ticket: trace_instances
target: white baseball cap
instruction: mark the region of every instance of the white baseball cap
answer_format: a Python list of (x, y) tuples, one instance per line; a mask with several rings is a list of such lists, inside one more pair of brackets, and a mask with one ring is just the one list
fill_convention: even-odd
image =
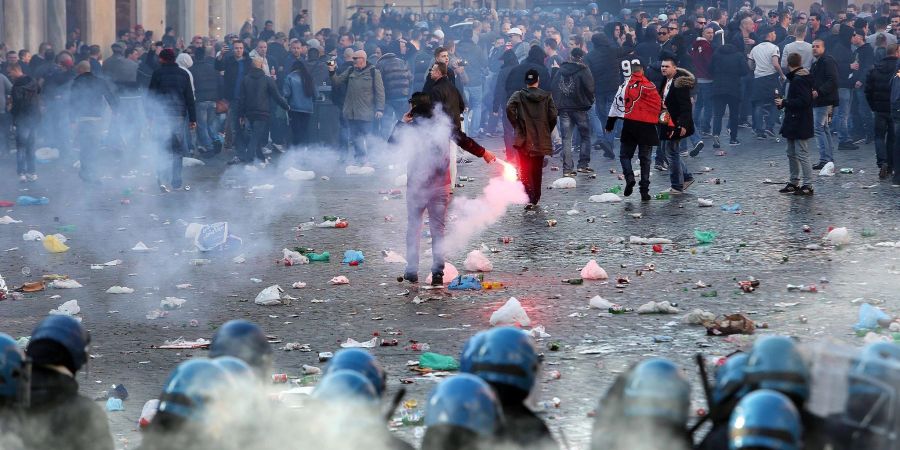
[(444, 39), (445, 35), (443, 31), (439, 29), (434, 31), (433, 36), (439, 39)]
[(661, 14), (658, 16), (658, 20), (661, 21), (667, 21), (668, 19), (667, 15), (665, 14)]
[(523, 34), (521, 30), (517, 27), (512, 27), (507, 33), (507, 35), (511, 35), (515, 34), (516, 35), (523, 36)]

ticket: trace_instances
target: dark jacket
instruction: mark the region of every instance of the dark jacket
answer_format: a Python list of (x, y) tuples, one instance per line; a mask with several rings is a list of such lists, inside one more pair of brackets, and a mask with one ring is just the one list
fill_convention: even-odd
[(874, 52), (871, 45), (865, 43), (856, 49), (853, 53), (851, 60), (857, 62), (859, 66), (858, 70), (853, 71), (850, 79), (851, 87), (855, 87), (855, 83), (858, 81), (862, 83), (862, 88), (865, 87), (867, 75), (874, 65)]
[(17, 121), (35, 119), (39, 118), (40, 112), (40, 87), (37, 80), (27, 75), (25, 75), (12, 82), (11, 98), (12, 102), (10, 112), (13, 119)]
[(160, 101), (168, 115), (172, 117), (187, 117), (190, 122), (196, 122), (195, 100), (188, 72), (174, 63), (163, 64), (152, 75), (148, 89), (149, 94), (154, 96)]
[(847, 45), (840, 43), (836, 43), (829, 48), (828, 52), (834, 60), (837, 68), (837, 74), (838, 88), (852, 88), (853, 86), (850, 77), (851, 73), (850, 64), (852, 62), (851, 57), (851, 51)]
[(116, 86), (117, 93), (120, 95), (136, 88), (137, 78), (138, 63), (130, 60), (119, 55), (113, 55), (104, 62), (103, 67), (103, 75), (107, 78)]
[[(670, 115), (673, 126), (659, 125), (660, 140), (674, 140), (686, 138), (694, 133), (694, 124), (692, 118), (692, 112), (691, 91), (696, 83), (696, 79), (692, 73), (682, 68), (678, 68), (673, 79), (667, 96), (663, 98), (664, 104)], [(661, 98), (663, 97), (666, 80), (657, 88)], [(679, 128), (683, 128), (687, 131), (681, 137)]]
[(515, 92), (510, 98), (506, 106), (507, 118), (515, 130), (515, 136), (514, 147), (523, 150), (532, 155), (548, 155), (552, 153), (551, 133), (557, 122), (557, 111), (550, 93), (542, 89), (529, 87)]
[(806, 69), (801, 67), (790, 72), (786, 76), (789, 83), (783, 103), (784, 117), (782, 124), (781, 133), (786, 139), (797, 140), (811, 139), (814, 135), (813, 118), (812, 79), (810, 73)]
[(158, 55), (152, 51), (148, 51), (141, 59), (137, 71), (136, 80), (138, 87), (145, 89), (148, 87), (151, 78), (154, 71), (159, 68)]
[(412, 81), (412, 74), (406, 62), (393, 53), (385, 53), (378, 61), (375, 66), (381, 73), (384, 86), (386, 100), (403, 100), (408, 99), (411, 94), (410, 88)]
[(594, 92), (601, 95), (615, 92), (621, 83), (621, 72), (618, 64), (619, 58), (619, 49), (612, 45), (608, 39), (604, 39), (602, 45), (595, 45), (593, 49), (585, 55), (585, 63), (590, 70), (594, 83)]
[(436, 106), (440, 104), (444, 113), (449, 117), (456, 131), (461, 128), (461, 115), (465, 108), (464, 99), (456, 87), (451, 84), (448, 77), (443, 77), (434, 82), (430, 94), (432, 104)]
[(549, 429), (542, 419), (522, 403), (503, 405), (504, 425), (498, 435), (502, 447), (502, 443), (513, 444), (513, 448), (543, 449), (556, 449), (560, 446), (555, 442)]
[(190, 70), (194, 80), (195, 96), (197, 102), (206, 102), (219, 100), (223, 98), (222, 92), (223, 88), (223, 79), (215, 67), (215, 59), (212, 57), (206, 57), (194, 62)]
[(268, 120), (271, 112), (271, 102), (273, 101), (279, 105), (282, 109), (289, 110), (289, 106), (286, 101), (279, 92), (274, 80), (270, 77), (261, 69), (253, 67), (241, 82), (240, 95), (237, 100), (237, 111), (238, 117), (246, 118), (251, 121), (262, 120)]
[(554, 102), (559, 111), (573, 110), (578, 111), (587, 111), (591, 109), (594, 101), (595, 83), (588, 67), (581, 63), (569, 62), (564, 62), (556, 72), (551, 81), (551, 90)]
[(537, 70), (539, 77), (539, 89), (546, 91), (550, 91), (550, 84), (551, 78), (549, 72), (542, 62), (545, 56), (543, 51), (539, 46), (531, 47), (527, 58), (515, 68), (511, 70), (506, 80), (505, 87), (506, 92), (511, 96), (514, 92), (518, 91), (526, 87), (525, 80), (526, 73), (531, 69)]
[(327, 85), (330, 80), (330, 76), (326, 62), (327, 58), (323, 57), (317, 60), (305, 62), (307, 69), (312, 77), (314, 84), (317, 88), (317, 89), (324, 85)]
[(897, 69), (898, 57), (887, 57), (877, 63), (869, 73), (866, 80), (865, 93), (867, 101), (872, 111), (876, 112), (887, 113), (891, 112), (891, 103), (890, 99), (891, 91), (891, 81), (895, 76)]
[(224, 71), (224, 87), (223, 94), (225, 99), (230, 100), (236, 99), (239, 94), (239, 89), (240, 83), (252, 67), (250, 60), (246, 55), (240, 61), (235, 58), (233, 53), (229, 52), (224, 55), (221, 59), (216, 59), (215, 65), (215, 69), (219, 71)]
[(518, 64), (515, 54), (511, 50), (507, 50), (502, 55), (503, 63), (498, 73), (494, 93), (494, 97), (492, 103), (492, 112), (498, 113), (504, 110), (507, 103), (512, 92), (507, 92), (506, 87), (507, 80), (511, 72)]
[(714, 51), (713, 57), (710, 66), (710, 72), (713, 79), (712, 96), (741, 97), (741, 90), (739, 87), (739, 80), (750, 72), (745, 55), (731, 44), (725, 44)]
[(81, 118), (101, 118), (105, 111), (107, 103), (111, 109), (117, 105), (118, 99), (111, 91), (105, 81), (96, 76), (91, 72), (86, 72), (76, 77), (72, 83), (69, 101), (69, 111), (73, 120)]
[(465, 66), (465, 70), (470, 80), (468, 84), (480, 86), (482, 84), (487, 73), (487, 60), (484, 52), (470, 39), (464, 39), (457, 43), (455, 52), (458, 57), (467, 61), (467, 65)]
[(22, 436), (29, 448), (38, 449), (107, 450), (112, 450), (114, 446), (105, 412), (94, 402), (78, 394), (78, 384), (74, 378), (42, 366), (35, 366), (32, 373), (31, 388), (31, 404), (28, 410), (26, 419), (30, 432)]
[[(430, 195), (434, 189), (448, 189), (451, 182), (449, 169), (450, 159), (449, 149), (447, 145), (420, 145), (423, 141), (427, 141), (431, 131), (436, 127), (430, 111), (423, 111), (421, 115), (413, 111), (413, 121), (407, 123), (400, 120), (394, 128), (388, 141), (392, 144), (418, 144), (414, 153), (410, 155), (407, 166), (407, 185), (410, 195)], [(454, 138), (463, 149), (478, 157), (483, 157), (485, 149), (467, 136), (462, 141), (458, 137), (466, 136), (458, 131)]]
[(813, 63), (810, 70), (813, 81), (813, 89), (817, 92), (817, 96), (813, 102), (813, 107), (838, 106), (839, 102), (838, 89), (838, 71), (834, 58), (827, 54), (825, 54)]

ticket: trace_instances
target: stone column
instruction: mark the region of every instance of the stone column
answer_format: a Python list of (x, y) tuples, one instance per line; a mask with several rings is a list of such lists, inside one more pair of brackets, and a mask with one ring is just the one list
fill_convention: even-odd
[(225, 7), (225, 0), (209, 0), (209, 5), (208, 12), (210, 23), (210, 36), (220, 40), (227, 33), (226, 28), (226, 17), (227, 15)]
[(100, 45), (103, 56), (108, 56), (111, 52), (110, 46), (115, 40), (115, 26), (116, 22), (115, 17), (115, 0), (85, 0), (87, 23), (84, 40), (91, 45)]
[[(36, 52), (41, 42), (44, 42), (47, 37), (46, 30), (46, 2), (25, 1), (25, 17), (24, 44), (22, 48), (27, 48), (33, 52)], [(53, 49), (58, 52), (58, 46)]]
[(163, 0), (136, 0), (136, 14), (137, 20), (136, 24), (142, 25), (145, 31), (153, 31), (154, 40), (161, 40), (165, 30), (166, 2)]
[[(6, 44), (8, 49), (13, 49), (18, 50), (24, 48), (25, 44), (25, 4), (26, 0), (4, 0), (3, 7), (3, 40)], [(37, 48), (31, 51), (36, 52)]]
[(329, 0), (311, 0), (308, 5), (309, 15), (307, 20), (313, 33), (322, 28), (333, 28), (333, 17), (332, 2)]
[[(252, 0), (226, 0), (226, 12), (225, 29), (223, 35), (229, 33), (238, 33), (243, 23), (252, 17)], [(258, 26), (263, 26), (261, 22)]]
[(210, 36), (209, 15), (210, 8), (208, 0), (182, 0), (182, 10), (185, 20), (185, 28), (183, 31), (183, 35), (186, 45), (189, 43), (191, 38), (196, 35), (206, 36)]
[(274, 24), (274, 28), (276, 32), (281, 31), (288, 35), (293, 23), (293, 4), (292, 0), (263, 0), (263, 17), (257, 17), (260, 27), (264, 25), (265, 20), (272, 20)]
[[(54, 49), (58, 52), (63, 49), (67, 39), (66, 0), (47, 0), (47, 12), (46, 17), (47, 39), (52, 44)], [(31, 51), (36, 52), (36, 48)]]

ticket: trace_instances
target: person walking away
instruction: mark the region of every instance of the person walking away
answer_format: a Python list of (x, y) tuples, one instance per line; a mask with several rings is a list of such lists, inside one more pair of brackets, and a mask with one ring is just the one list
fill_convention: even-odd
[(104, 123), (103, 119), (107, 104), (112, 111), (118, 108), (118, 98), (113, 94), (104, 80), (94, 75), (91, 71), (91, 64), (87, 61), (82, 61), (76, 65), (77, 77), (73, 80), (69, 98), (70, 104), (68, 108), (72, 116), (71, 121), (76, 124), (76, 141), (79, 145), (80, 151), (80, 164), (79, 177), (86, 183), (94, 185), (100, 184), (97, 168), (98, 163), (106, 158), (98, 158), (102, 139)]
[[(152, 75), (147, 93), (162, 108), (159, 113), (162, 117), (156, 128), (164, 133), (163, 140), (164, 144), (157, 165), (157, 179), (161, 193), (170, 193), (170, 187), (177, 190), (182, 188), (182, 158), (186, 148), (185, 138), (186, 134), (185, 127), (196, 128), (196, 114), (195, 101), (188, 73), (176, 64), (174, 50), (165, 48), (160, 54), (160, 66)], [(185, 185), (185, 191), (190, 188)]]
[(892, 103), (893, 94), (896, 89), (897, 69), (900, 45), (894, 44), (889, 44), (885, 58), (875, 64), (873, 68), (866, 77), (865, 90), (866, 99), (874, 114), (874, 140), (876, 155), (876, 162), (879, 169), (879, 179), (885, 179), (890, 176), (896, 163), (893, 157), (894, 149), (897, 145), (893, 115), (895, 114), (896, 109)]
[(334, 66), (330, 65), (331, 78), (333, 85), (340, 85), (345, 87), (346, 93), (342, 111), (342, 115), (347, 121), (354, 149), (354, 158), (357, 163), (363, 165), (368, 164), (367, 143), (367, 138), (373, 131), (372, 125), (374, 120), (379, 120), (383, 117), (385, 105), (385, 92), (381, 73), (372, 65), (367, 62), (367, 56), (364, 50), (358, 50), (353, 53), (353, 65), (340, 74), (335, 73)]
[(197, 118), (197, 149), (200, 157), (211, 157), (219, 153), (222, 148), (222, 140), (219, 134), (220, 123), (216, 106), (223, 100), (223, 78), (215, 68), (215, 60), (213, 56), (213, 47), (209, 42), (205, 42), (203, 47), (195, 51), (194, 62), (190, 69), (194, 81)]
[(309, 122), (312, 115), (315, 96), (315, 87), (312, 77), (305, 64), (301, 61), (296, 61), (285, 80), (282, 90), (283, 95), (289, 106), (288, 113), (291, 136), (291, 145), (295, 148), (308, 145), (309, 127)]
[(550, 93), (538, 87), (541, 81), (538, 70), (530, 69), (525, 74), (524, 81), (527, 87), (514, 93), (510, 98), (506, 107), (507, 118), (514, 128), (515, 132), (514, 148), (518, 151), (519, 177), (529, 198), (529, 203), (524, 209), (535, 210), (541, 195), (542, 173), (544, 158), (552, 153), (551, 133), (557, 122), (557, 110)]
[(790, 178), (786, 186), (779, 190), (781, 194), (813, 195), (812, 180), (812, 168), (809, 153), (809, 142), (814, 137), (813, 114), (813, 82), (809, 71), (802, 66), (802, 56), (798, 53), (791, 53), (787, 58), (788, 69), (787, 82), (784, 98), (776, 97), (775, 102), (777, 108), (785, 111), (780, 134), (787, 140), (787, 150)]
[(859, 147), (853, 143), (849, 131), (849, 125), (853, 84), (851, 79), (852, 71), (851, 39), (854, 33), (852, 27), (840, 24), (838, 32), (827, 44), (828, 52), (835, 61), (837, 69), (838, 93), (838, 104), (835, 109), (834, 116), (836, 121), (834, 128), (837, 134), (838, 141), (837, 150), (855, 150)]
[(465, 98), (469, 107), (465, 113), (465, 129), (469, 134), (476, 135), (483, 133), (481, 126), (483, 105), (482, 101), (484, 94), (484, 82), (488, 73), (487, 67), (488, 63), (485, 56), (485, 52), (474, 42), (474, 30), (468, 29), (462, 31), (462, 39), (456, 44), (456, 55), (464, 62), (463, 67), (468, 76), (464, 88)]
[(513, 146), (515, 133), (512, 124), (507, 120), (505, 104), (506, 105), (512, 93), (506, 90), (506, 83), (512, 70), (518, 66), (518, 61), (515, 54), (512, 50), (506, 50), (501, 57), (503, 62), (497, 77), (494, 92), (492, 112), (493, 116), (498, 116), (502, 122), (506, 159), (512, 164), (516, 164), (517, 158), (517, 152)]
[(577, 177), (573, 159), (573, 138), (577, 129), (580, 139), (580, 148), (577, 172), (590, 173), (595, 171), (590, 168), (591, 144), (591, 131), (588, 113), (594, 102), (594, 93), (595, 83), (590, 71), (583, 62), (584, 52), (578, 48), (574, 48), (570, 53), (569, 61), (563, 63), (556, 72), (550, 84), (553, 101), (557, 108), (562, 136), (563, 176)]
[[(238, 117), (231, 105), (240, 95), (241, 82), (251, 67), (250, 59), (246, 56), (244, 44), (240, 39), (234, 39), (229, 47), (227, 44), (216, 58), (215, 69), (224, 73), (224, 87), (223, 91), (225, 104), (228, 109), (226, 118), (225, 131), (224, 149), (228, 150), (234, 148), (236, 135), (239, 131)], [(235, 149), (235, 156), (228, 164), (234, 164), (242, 162), (236, 153), (243, 153), (245, 149)], [(245, 142), (246, 138), (240, 138), (239, 143)]]
[[(415, 92), (409, 100), (410, 109), (396, 125), (388, 142), (405, 146), (411, 146), (414, 150), (408, 160), (407, 197), (407, 207), (408, 221), (406, 237), (406, 250), (407, 264), (402, 279), (414, 283), (418, 283), (418, 268), (424, 212), (428, 212), (432, 244), (432, 286), (442, 286), (445, 265), (444, 242), (445, 229), (452, 179), (449, 172), (450, 160), (449, 147), (442, 138), (432, 136), (437, 125), (433, 119), (434, 90), (442, 90), (442, 84), (452, 88), (445, 75), (434, 84), (432, 93)], [(470, 145), (462, 146), (465, 150), (489, 163), (497, 159), (494, 155), (472, 140)], [(442, 74), (446, 72), (446, 65), (437, 63), (432, 67), (441, 65)]]
[(834, 145), (831, 133), (831, 121), (834, 108), (838, 103), (838, 75), (836, 63), (832, 57), (825, 53), (825, 42), (819, 38), (812, 42), (814, 61), (810, 70), (813, 81), (813, 104), (815, 133), (820, 155), (819, 162), (812, 166), (814, 170), (819, 170), (829, 162), (833, 162), (833, 155)]
[(713, 149), (721, 149), (720, 137), (724, 115), (727, 107), (729, 118), (728, 124), (729, 136), (729, 145), (734, 146), (740, 145), (738, 138), (738, 133), (741, 114), (741, 90), (734, 86), (735, 80), (739, 80), (750, 72), (744, 55), (730, 43), (726, 43), (714, 51), (711, 67), (711, 73), (713, 78), (712, 95), (714, 108), (713, 123)]
[(775, 92), (781, 89), (781, 82), (784, 77), (781, 67), (779, 49), (774, 43), (776, 34), (774, 29), (766, 29), (763, 41), (754, 46), (750, 53), (750, 58), (754, 64), (751, 100), (753, 104), (752, 124), (757, 138), (761, 140), (776, 136), (773, 130), (776, 118), (776, 112), (774, 102)]
[(661, 146), (669, 163), (670, 180), (671, 186), (666, 192), (672, 195), (682, 194), (694, 181), (693, 176), (681, 159), (680, 152), (680, 142), (694, 133), (692, 105), (690, 94), (696, 83), (696, 79), (693, 74), (682, 68), (677, 67), (675, 59), (669, 56), (664, 56), (661, 61), (661, 72), (665, 78), (663, 83), (659, 88), (659, 93), (670, 123), (659, 123), (659, 131)]
[(270, 161), (263, 152), (263, 148), (268, 142), (269, 121), (271, 117), (272, 101), (286, 111), (291, 108), (279, 92), (273, 78), (266, 74), (266, 60), (255, 56), (252, 60), (252, 67), (241, 83), (240, 94), (237, 99), (237, 114), (243, 134), (248, 140), (240, 157), (241, 161), (246, 164), (252, 163), (255, 157), (264, 166)]
[(648, 201), (652, 198), (649, 194), (652, 147), (660, 145), (657, 127), (662, 106), (662, 101), (656, 87), (644, 74), (644, 69), (640, 59), (634, 59), (627, 62), (631, 74), (622, 85), (610, 110), (605, 128), (607, 133), (612, 133), (617, 118), (621, 118), (623, 123), (620, 139), (621, 143), (620, 160), (626, 184), (623, 194), (627, 197), (631, 195), (636, 184), (632, 164), (632, 160), (637, 149), (640, 163), (640, 191), (642, 201)]
[(712, 41), (714, 36), (714, 30), (710, 27), (704, 27), (692, 45), (690, 53), (697, 79), (696, 96), (696, 103), (694, 107), (694, 124), (701, 134), (707, 137), (711, 136), (711, 125), (713, 113), (712, 94), (712, 78), (710, 65), (712, 61), (713, 53)]
[(865, 86), (867, 75), (874, 66), (874, 52), (871, 46), (865, 40), (865, 34), (861, 30), (854, 33), (851, 42), (854, 47), (851, 66), (852, 99), (853, 107), (851, 111), (851, 134), (855, 137), (854, 144), (871, 143), (873, 139), (874, 122), (873, 113), (867, 101), (865, 94)]
[(595, 33), (591, 38), (592, 50), (587, 53), (585, 60), (595, 84), (594, 91), (596, 100), (595, 111), (596, 116), (599, 121), (594, 132), (597, 137), (595, 144), (601, 148), (605, 157), (615, 159), (614, 146), (614, 135), (610, 133), (604, 133), (604, 125), (608, 117), (608, 113), (613, 104), (617, 89), (621, 84), (621, 77), (618, 65), (613, 63), (619, 61), (620, 51), (609, 39), (605, 33)]
[(35, 133), (40, 120), (40, 87), (36, 79), (24, 74), (22, 67), (18, 63), (9, 65), (8, 72), (12, 83), (10, 112), (14, 126), (16, 127), (17, 173), (21, 182), (37, 180), (35, 165)]
[(801, 56), (802, 66), (810, 71), (813, 60), (812, 45), (805, 41), (807, 30), (806, 25), (801, 25), (799, 24), (795, 26), (793, 36), (795, 39), (794, 41), (785, 45), (782, 52), (782, 57), (781, 66), (785, 71), (787, 68), (787, 56), (791, 53), (797, 53)]
[(388, 52), (385, 47), (382, 55), (375, 64), (376, 69), (380, 71), (384, 85), (385, 95), (385, 113), (381, 120), (380, 126), (383, 136), (387, 139), (391, 134), (393, 125), (400, 120), (407, 110), (408, 98), (410, 97), (411, 85), (413, 81), (411, 72), (406, 61), (394, 53)]
[(11, 121), (7, 106), (7, 99), (11, 96), (12, 86), (12, 82), (2, 73), (0, 73), (0, 154), (6, 154), (8, 148), (11, 129)]

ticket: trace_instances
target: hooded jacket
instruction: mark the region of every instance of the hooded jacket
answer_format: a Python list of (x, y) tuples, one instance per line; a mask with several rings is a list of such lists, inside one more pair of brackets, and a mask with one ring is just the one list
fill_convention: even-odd
[(374, 121), (376, 112), (383, 112), (385, 103), (385, 92), (381, 74), (374, 66), (368, 64), (362, 70), (352, 66), (340, 74), (335, 73), (332, 77), (333, 85), (346, 85), (346, 94), (343, 104), (343, 117), (348, 120)]
[(108, 103), (110, 108), (114, 108), (117, 105), (118, 99), (111, 91), (106, 82), (90, 72), (86, 72), (77, 76), (73, 81), (71, 87), (69, 111), (74, 121), (80, 118), (94, 118), (98, 119), (102, 117)]
[[(304, 82), (299, 70), (292, 70), (285, 78), (282, 88), (283, 96), (290, 106), (289, 111), (309, 113), (312, 113), (314, 108), (314, 98), (306, 95), (304, 87)], [(313, 92), (315, 92), (315, 88), (313, 85)]]
[(224, 54), (221, 59), (216, 58), (215, 67), (216, 71), (224, 71), (224, 98), (228, 100), (235, 100), (239, 93), (238, 91), (240, 83), (252, 67), (250, 60), (245, 54), (240, 60), (236, 59), (233, 52), (229, 52)]
[(839, 104), (838, 87), (838, 71), (834, 58), (827, 54), (819, 58), (813, 63), (810, 71), (813, 81), (813, 89), (817, 92), (817, 96), (814, 101), (813, 107), (835, 106), (836, 108)]
[(163, 64), (152, 75), (148, 89), (149, 93), (156, 96), (162, 104), (170, 117), (188, 117), (190, 122), (196, 122), (195, 100), (188, 72), (174, 63)]
[(746, 56), (731, 44), (726, 44), (715, 50), (710, 67), (710, 71), (713, 81), (713, 86), (712, 95), (717, 96), (740, 97), (739, 80), (750, 72), (749, 68), (746, 61)]
[(244, 117), (252, 121), (259, 120), (268, 120), (271, 113), (271, 101), (277, 103), (282, 109), (289, 110), (290, 108), (285, 99), (281, 96), (273, 79), (265, 74), (262, 69), (254, 67), (249, 72), (244, 78), (241, 86), (240, 95), (237, 100), (237, 107), (238, 117)]
[[(692, 73), (682, 68), (677, 68), (668, 93), (663, 100), (672, 122), (672, 126), (664, 125), (659, 125), (660, 139), (665, 140), (674, 140), (686, 138), (694, 133), (694, 124), (692, 118), (691, 90), (696, 85), (696, 79)], [(663, 80), (658, 89), (661, 99), (663, 96), (667, 80)], [(684, 128), (686, 132), (682, 137), (680, 134), (680, 128)]]
[(595, 84), (594, 88), (594, 92), (600, 95), (614, 93), (621, 83), (621, 73), (618, 65), (619, 57), (619, 50), (613, 46), (605, 35), (600, 34), (598, 39), (592, 38), (593, 48), (585, 57), (585, 63), (589, 68)]
[(411, 95), (410, 88), (413, 77), (406, 62), (393, 53), (385, 53), (378, 61), (375, 66), (381, 73), (384, 85), (385, 96), (387, 100), (405, 100)]
[(180, 53), (176, 59), (176, 64), (184, 70), (188, 75), (190, 79), (191, 87), (193, 93), (196, 89), (194, 83), (193, 75), (190, 71), (190, 69), (193, 65), (193, 58), (189, 54), (185, 53)]
[(12, 82), (11, 96), (12, 102), (10, 112), (14, 120), (18, 121), (30, 119), (37, 119), (40, 114), (40, 87), (37, 80), (27, 75), (23, 75)]
[(552, 151), (551, 133), (557, 122), (557, 110), (550, 93), (539, 88), (531, 87), (514, 92), (506, 106), (507, 117), (515, 130), (514, 148), (523, 150), (532, 155), (551, 155)]
[(891, 56), (883, 59), (877, 63), (869, 73), (866, 79), (865, 88), (865, 92), (866, 98), (872, 111), (880, 113), (887, 113), (891, 112), (891, 81), (894, 77), (897, 71), (898, 58)]
[(712, 61), (713, 53), (713, 49), (711, 43), (702, 37), (698, 37), (694, 41), (691, 48), (690, 53), (694, 67), (695, 74), (698, 80), (712, 80), (710, 65)]
[(783, 101), (784, 117), (782, 124), (781, 133), (786, 139), (799, 140), (814, 138), (812, 86), (812, 79), (808, 70), (802, 67), (792, 71), (786, 75), (788, 82), (786, 96)]
[(222, 98), (223, 82), (223, 78), (215, 68), (215, 58), (207, 56), (200, 59), (193, 64), (190, 69), (194, 81), (195, 95), (196, 102), (209, 102), (218, 100)]
[(525, 80), (526, 73), (531, 69), (537, 70), (539, 77), (539, 89), (546, 91), (550, 91), (550, 84), (551, 78), (549, 72), (544, 64), (545, 53), (540, 46), (533, 46), (529, 51), (528, 56), (523, 62), (510, 71), (509, 75), (506, 80), (505, 89), (509, 96), (512, 96), (514, 92), (518, 91), (526, 87)]
[(519, 64), (515, 54), (512, 50), (507, 50), (501, 55), (502, 65), (498, 73), (497, 79), (494, 91), (494, 96), (492, 104), (492, 112), (499, 112), (505, 109), (505, 106), (513, 92), (507, 92), (506, 87), (506, 83), (512, 70)]
[(551, 81), (551, 89), (553, 100), (559, 111), (589, 111), (594, 103), (595, 83), (588, 67), (579, 62), (564, 62), (556, 72)]

